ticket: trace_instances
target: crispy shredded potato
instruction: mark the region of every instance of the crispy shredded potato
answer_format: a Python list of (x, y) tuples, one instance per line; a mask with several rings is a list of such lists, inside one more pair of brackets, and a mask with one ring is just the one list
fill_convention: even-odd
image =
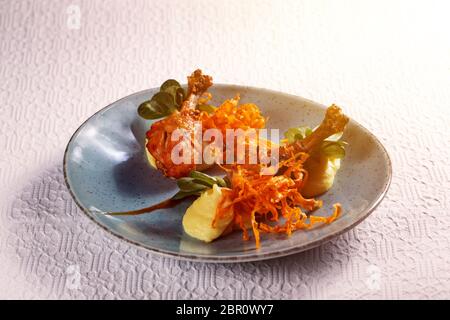
[[(259, 166), (234, 165), (226, 169), (231, 179), (232, 188), (224, 193), (223, 200), (227, 205), (219, 205), (216, 214), (215, 220), (220, 219), (229, 209), (232, 205), (235, 216), (234, 222), (243, 232), (243, 240), (249, 240), (246, 221), (250, 221), (257, 248), (260, 246), (260, 232), (269, 233), (283, 233), (289, 235), (295, 230), (312, 228), (317, 223), (331, 223), (341, 214), (341, 204), (335, 204), (333, 214), (328, 218), (311, 215), (307, 215), (302, 209), (310, 212), (322, 207), (322, 201), (313, 199), (307, 199), (302, 196), (301, 189), (305, 184), (308, 174), (302, 165), (309, 156), (305, 153), (300, 153), (282, 162), (284, 172), (279, 175), (261, 175)], [(285, 220), (283, 224), (279, 224), (281, 218)]]

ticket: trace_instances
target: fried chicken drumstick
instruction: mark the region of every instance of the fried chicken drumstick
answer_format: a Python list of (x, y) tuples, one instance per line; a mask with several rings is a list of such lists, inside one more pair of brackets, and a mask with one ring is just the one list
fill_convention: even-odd
[[(200, 112), (196, 107), (200, 98), (212, 84), (212, 77), (202, 74), (202, 71), (198, 69), (191, 74), (188, 78), (188, 93), (187, 98), (183, 103), (180, 110), (177, 110), (167, 117), (152, 124), (151, 128), (147, 133), (147, 138), (148, 142), (146, 146), (149, 151), (156, 161), (157, 168), (163, 172), (163, 174), (169, 177), (178, 178), (189, 175), (189, 172), (196, 169), (196, 164), (192, 161), (186, 164), (176, 164), (172, 161), (171, 154), (172, 149), (180, 142), (171, 140), (172, 133), (177, 129), (185, 129), (193, 134), (195, 122), (199, 120)], [(195, 153), (202, 151), (196, 149), (192, 139), (192, 146), (186, 146), (186, 150), (193, 150), (192, 158), (196, 157)]]
[(327, 108), (325, 117), (319, 127), (303, 140), (298, 140), (291, 144), (283, 145), (280, 149), (280, 156), (282, 160), (300, 152), (311, 153), (315, 148), (319, 147), (322, 142), (329, 137), (335, 134), (343, 131), (349, 120), (347, 116), (343, 114), (341, 108), (334, 104)]
[[(203, 142), (195, 140), (199, 138), (195, 131), (195, 125), (201, 123), (202, 127), (202, 131), (210, 129), (218, 129), (225, 135), (226, 129), (241, 129), (245, 130), (251, 128), (259, 129), (265, 127), (265, 119), (260, 113), (259, 109), (256, 105), (249, 103), (239, 105), (239, 96), (224, 102), (211, 113), (205, 111), (201, 111), (196, 108), (198, 104), (202, 104), (212, 96), (206, 92), (212, 84), (212, 78), (207, 75), (203, 75), (201, 70), (196, 70), (188, 78), (188, 91), (187, 98), (182, 104), (180, 110), (177, 110), (164, 119), (154, 122), (147, 134), (147, 149), (154, 158), (157, 168), (163, 172), (167, 177), (178, 178), (188, 176), (192, 170), (196, 170), (201, 171), (209, 166), (203, 162), (202, 153)], [(174, 163), (172, 156), (172, 151), (176, 151), (181, 149), (183, 153), (186, 150), (192, 150), (191, 154), (186, 156), (192, 160), (181, 163)], [(180, 141), (171, 139), (172, 135), (176, 129), (183, 129), (191, 138)], [(180, 143), (184, 145), (180, 148)], [(173, 150), (176, 145), (177, 150)]]

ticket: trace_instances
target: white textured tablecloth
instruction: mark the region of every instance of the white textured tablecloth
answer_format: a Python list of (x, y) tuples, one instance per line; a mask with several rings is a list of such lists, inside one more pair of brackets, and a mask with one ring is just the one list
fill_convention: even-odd
[[(298, 298), (450, 298), (450, 26), (449, 1), (124, 1), (0, 0), (0, 298), (259, 298), (281, 299)], [(326, 104), (337, 103), (351, 116), (376, 134), (388, 149), (393, 161), (394, 178), (387, 197), (371, 216), (351, 231), (318, 248), (285, 258), (255, 263), (220, 265), (183, 262), (157, 256), (117, 239), (94, 224), (75, 206), (63, 182), (62, 161), (64, 149), (71, 135), (86, 118), (107, 104), (131, 93), (158, 85), (169, 77), (182, 79), (198, 66), (213, 75), (216, 82), (244, 84), (289, 92)]]

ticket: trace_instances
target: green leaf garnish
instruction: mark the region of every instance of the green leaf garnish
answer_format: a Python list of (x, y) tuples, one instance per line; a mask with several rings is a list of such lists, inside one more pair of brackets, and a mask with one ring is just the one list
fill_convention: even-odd
[(287, 130), (284, 134), (285, 137), (288, 141), (288, 143), (293, 143), (298, 140), (303, 140), (313, 132), (313, 130), (309, 127), (304, 126), (304, 127), (291, 128)]
[(162, 106), (154, 100), (144, 102), (139, 106), (137, 111), (140, 116), (145, 119), (158, 119), (167, 116), (171, 114), (171, 110)]
[(177, 80), (172, 79), (168, 79), (161, 85), (160, 90), (161, 91), (167, 91), (165, 90), (171, 87), (181, 87), (181, 86)]
[(176, 110), (181, 108), (182, 104), (186, 98), (186, 92), (177, 81), (173, 79), (169, 79), (162, 84), (160, 88), (160, 91), (153, 95), (151, 99), (142, 103), (138, 108), (138, 114), (145, 119), (157, 119), (165, 117), (171, 114)]
[(164, 91), (162, 90), (159, 92), (163, 92), (169, 94), (172, 98), (173, 102), (174, 101), (177, 108), (179, 110), (185, 98), (185, 93), (184, 89), (178, 86), (169, 86), (171, 87), (166, 87)]
[(191, 171), (189, 177), (184, 177), (177, 180), (177, 184), (180, 190), (177, 194), (174, 195), (173, 199), (181, 199), (185, 197), (195, 195), (199, 196), (204, 191), (211, 188), (216, 184), (220, 187), (226, 187), (228, 186), (226, 182), (223, 178), (210, 176), (204, 173), (197, 171)]
[(202, 172), (198, 171), (191, 171), (189, 175), (192, 179), (193, 179), (198, 183), (202, 184), (206, 186), (212, 187), (214, 184), (218, 184), (216, 178), (208, 175)]
[(151, 101), (155, 101), (157, 103), (161, 106), (166, 108), (167, 109), (171, 112), (175, 111), (177, 107), (176, 103), (175, 98), (174, 96), (167, 92), (161, 92), (161, 91), (157, 93), (152, 97)]
[(209, 188), (208, 187), (208, 186), (198, 183), (195, 179), (188, 177), (184, 177), (186, 178), (182, 178), (177, 181), (177, 184), (180, 190), (186, 192), (202, 191)]

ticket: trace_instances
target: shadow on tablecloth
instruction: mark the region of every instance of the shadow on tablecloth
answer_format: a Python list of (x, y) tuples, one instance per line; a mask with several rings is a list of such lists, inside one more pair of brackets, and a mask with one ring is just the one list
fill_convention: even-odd
[(237, 264), (209, 264), (189, 262), (160, 257), (120, 240), (101, 229), (81, 212), (72, 199), (65, 185), (61, 165), (55, 165), (41, 173), (28, 184), (12, 203), (5, 218), (8, 235), (5, 248), (8, 258), (16, 265), (10, 276), (21, 278), (35, 290), (23, 294), (35, 298), (88, 298), (123, 299), (127, 298), (152, 299), (253, 299), (338, 298), (338, 280), (343, 277), (357, 280), (360, 272), (356, 267), (353, 275), (344, 274), (343, 267), (353, 255), (357, 254), (360, 243), (353, 231), (319, 247), (293, 256), (260, 262)]

